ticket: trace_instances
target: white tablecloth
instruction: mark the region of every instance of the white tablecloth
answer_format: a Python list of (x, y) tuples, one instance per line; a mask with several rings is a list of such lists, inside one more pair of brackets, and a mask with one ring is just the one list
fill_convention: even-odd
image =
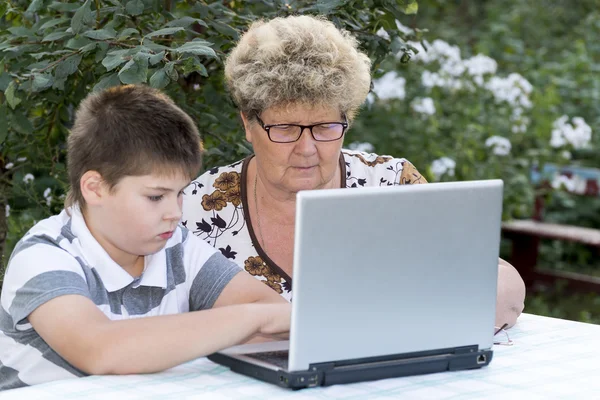
[(509, 331), (514, 346), (494, 346), (494, 356), (490, 365), (482, 369), (441, 373), (294, 391), (284, 389), (236, 374), (223, 367), (202, 358), (157, 374), (120, 376), (97, 376), (59, 381), (18, 389), (11, 390), (0, 393), (0, 399), (71, 399), (75, 398), (96, 399), (100, 398), (123, 399), (180, 399), (187, 398), (210, 399), (351, 399), (355, 400), (370, 399), (499, 399), (503, 400), (524, 399), (600, 399), (600, 326), (538, 316), (523, 314), (514, 328)]

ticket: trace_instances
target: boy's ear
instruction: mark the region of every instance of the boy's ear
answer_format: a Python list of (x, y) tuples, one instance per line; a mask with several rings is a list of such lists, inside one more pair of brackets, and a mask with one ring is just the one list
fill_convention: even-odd
[(99, 172), (91, 170), (85, 172), (82, 176), (80, 180), (80, 188), (82, 195), (85, 200), (86, 204), (91, 205), (95, 205), (99, 204), (102, 200), (108, 193), (106, 185)]
[(250, 123), (248, 119), (244, 114), (243, 112), (240, 112), (240, 115), (244, 126), (246, 139), (249, 143), (252, 143), (252, 136), (250, 128)]

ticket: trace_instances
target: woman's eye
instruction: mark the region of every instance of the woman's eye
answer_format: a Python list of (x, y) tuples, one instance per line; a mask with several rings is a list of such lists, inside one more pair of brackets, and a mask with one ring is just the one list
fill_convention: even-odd
[(163, 196), (164, 195), (159, 195), (157, 196), (148, 196), (148, 199), (153, 202), (157, 202), (161, 200), (162, 200)]

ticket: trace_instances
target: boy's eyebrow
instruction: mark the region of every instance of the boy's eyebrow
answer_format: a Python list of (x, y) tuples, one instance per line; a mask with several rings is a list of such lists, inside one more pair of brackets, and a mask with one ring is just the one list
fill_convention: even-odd
[[(174, 189), (160, 186), (146, 186), (147, 189), (162, 191), (167, 192), (171, 192), (175, 191)], [(181, 190), (185, 189), (188, 185), (189, 187), (189, 183), (185, 185)]]
[(170, 192), (174, 191), (173, 189), (159, 186), (146, 186), (147, 189), (157, 190), (166, 192)]

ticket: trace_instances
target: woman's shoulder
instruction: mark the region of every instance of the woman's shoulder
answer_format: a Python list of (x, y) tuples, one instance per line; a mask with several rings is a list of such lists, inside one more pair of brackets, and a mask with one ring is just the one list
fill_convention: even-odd
[(234, 182), (239, 184), (241, 176), (243, 164), (244, 160), (240, 160), (234, 163), (222, 166), (214, 167), (209, 169), (191, 182), (194, 183), (201, 184), (200, 188), (208, 187), (208, 188), (212, 187), (219, 188), (219, 185), (224, 182), (231, 186)]
[(381, 155), (359, 151), (343, 149), (342, 154), (344, 159), (346, 170), (346, 179), (347, 187), (368, 186), (386, 186), (402, 184), (418, 184), (427, 182), (414, 165), (406, 159), (387, 155)]

